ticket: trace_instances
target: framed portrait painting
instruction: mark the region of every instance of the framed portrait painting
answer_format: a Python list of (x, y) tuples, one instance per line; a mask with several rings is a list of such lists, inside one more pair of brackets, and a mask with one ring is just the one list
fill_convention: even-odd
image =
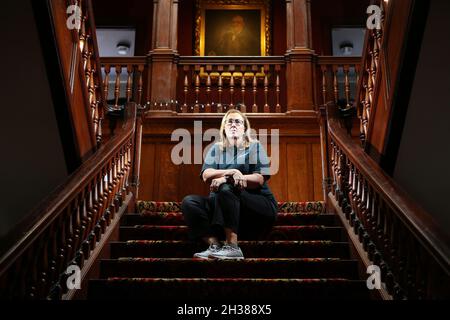
[(270, 38), (269, 3), (265, 0), (260, 0), (246, 1), (245, 4), (239, 4), (243, 1), (228, 1), (198, 0), (197, 5), (196, 30), (196, 46), (195, 44), (196, 55), (203, 56), (264, 56), (269, 55), (270, 49)]

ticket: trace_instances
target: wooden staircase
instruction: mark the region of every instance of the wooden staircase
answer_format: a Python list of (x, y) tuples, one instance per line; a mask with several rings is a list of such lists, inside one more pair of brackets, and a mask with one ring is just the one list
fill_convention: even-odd
[(279, 203), (279, 212), (276, 224), (263, 240), (243, 239), (239, 243), (246, 259), (239, 261), (204, 260), (192, 258), (193, 253), (204, 250), (205, 244), (188, 241), (187, 230), (178, 203), (138, 202), (139, 213), (125, 215), (121, 223), (119, 241), (110, 243), (111, 259), (100, 261), (100, 278), (89, 282), (88, 299), (148, 299), (162, 301), (218, 301), (224, 298), (242, 300), (265, 300), (270, 301), (308, 299), (370, 299), (365, 280), (358, 279), (358, 262), (350, 258), (350, 249), (342, 227), (338, 225), (337, 215), (323, 213), (323, 202), (303, 203)]

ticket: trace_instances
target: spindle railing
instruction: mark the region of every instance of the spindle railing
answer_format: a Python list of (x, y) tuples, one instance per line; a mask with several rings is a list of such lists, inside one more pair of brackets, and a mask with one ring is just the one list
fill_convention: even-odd
[(343, 213), (346, 223), (352, 228), (369, 260), (381, 269), (381, 278), (388, 293), (395, 299), (448, 299), (450, 295), (450, 240), (448, 232), (445, 232), (432, 216), (413, 201), (360, 147), (358, 143), (352, 140), (340, 123), (333, 104), (329, 104), (327, 108), (329, 145), (329, 166), (331, 174), (331, 195)]
[(97, 44), (95, 23), (93, 13), (92, 5), (90, 0), (81, 0), (76, 2), (80, 9), (81, 15), (81, 22), (80, 27), (77, 33), (81, 57), (82, 68), (84, 75), (89, 107), (90, 107), (90, 118), (92, 122), (92, 126), (96, 140), (98, 146), (102, 140), (102, 122), (104, 118), (105, 110), (105, 102), (102, 98), (102, 77), (100, 71), (101, 69), (98, 61), (99, 55)]
[(134, 153), (134, 138), (136, 115), (136, 108), (134, 104), (129, 104), (128, 118), (122, 130), (101, 146), (93, 156), (84, 162), (82, 166), (70, 176), (66, 182), (46, 198), (47, 199), (29, 215), (37, 221), (27, 221), (27, 225), (17, 234), (21, 235), (0, 259), (0, 299), (60, 299), (68, 290), (66, 283), (68, 266), (76, 265), (81, 269), (90, 256), (121, 207), (125, 200), (130, 198), (131, 187), (130, 182)]
[(360, 139), (364, 147), (369, 132), (371, 116), (375, 103), (376, 105), (375, 97), (377, 97), (382, 70), (380, 67), (380, 57), (382, 49), (383, 33), (384, 29), (385, 13), (387, 3), (382, 0), (376, 0), (372, 3), (379, 5), (382, 10), (381, 17), (380, 28), (368, 29), (366, 32), (360, 78), (358, 82), (356, 105), (358, 116), (360, 120)]
[(144, 88), (144, 71), (148, 71), (146, 57), (126, 57), (122, 58), (112, 57), (102, 57), (100, 60), (103, 76), (103, 86), (104, 90), (103, 95), (105, 101), (113, 101), (108, 107), (111, 109), (119, 109), (125, 103), (130, 102), (134, 102), (139, 106), (146, 104), (146, 100)]
[(273, 56), (269, 57), (254, 57), (250, 59), (243, 57), (229, 57), (225, 58), (213, 57), (184, 56), (179, 58), (178, 65), (178, 87), (177, 112), (182, 113), (218, 113), (225, 112), (232, 107), (248, 113), (278, 113), (286, 111), (285, 102), (285, 62), (284, 57)]
[(319, 56), (317, 63), (317, 78), (320, 82), (319, 86), (320, 90), (318, 100), (324, 105), (331, 101), (343, 108), (347, 109), (353, 107), (356, 95), (357, 85), (359, 77), (361, 62), (361, 57), (346, 57), (324, 56)]

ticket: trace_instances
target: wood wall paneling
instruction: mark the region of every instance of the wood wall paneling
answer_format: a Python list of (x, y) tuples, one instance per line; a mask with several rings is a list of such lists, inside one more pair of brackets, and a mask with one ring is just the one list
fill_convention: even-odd
[[(202, 164), (192, 164), (174, 165), (171, 160), (171, 150), (178, 142), (170, 141), (172, 131), (178, 128), (184, 128), (193, 133), (193, 120), (203, 120), (203, 132), (210, 128), (218, 128), (220, 121), (220, 116), (216, 115), (212, 118), (196, 118), (193, 114), (192, 117), (147, 118), (144, 123), (139, 198), (145, 200), (168, 201), (181, 201), (187, 194), (199, 194), (206, 195), (210, 192), (208, 186), (200, 179), (199, 175)], [(257, 130), (265, 128), (269, 130), (279, 128), (280, 132), (279, 172), (268, 181), (269, 185), (278, 201), (295, 201), (322, 200), (322, 171), (320, 153), (320, 140), (317, 120), (313, 118), (308, 119), (281, 117), (277, 119), (260, 118), (250, 119), (253, 128)], [(273, 152), (269, 145), (267, 152), (270, 158)], [(193, 149), (191, 149), (191, 161), (194, 162)], [(211, 142), (203, 142), (204, 149)]]

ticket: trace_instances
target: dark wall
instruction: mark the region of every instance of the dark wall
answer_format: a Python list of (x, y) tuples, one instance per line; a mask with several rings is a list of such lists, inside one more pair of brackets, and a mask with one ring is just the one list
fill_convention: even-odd
[(352, 26), (365, 26), (368, 15), (366, 13), (367, 8), (370, 4), (370, 0), (313, 0), (311, 3), (311, 23), (313, 48), (318, 55), (332, 55), (332, 45), (331, 32), (333, 27)]
[(3, 1), (0, 5), (0, 11), (9, 13), (1, 16), (0, 27), (3, 35), (2, 40), (9, 45), (2, 47), (1, 56), (3, 76), (0, 85), (2, 104), (2, 115), (0, 141), (2, 152), (0, 169), (1, 185), (0, 218), (0, 237), (5, 235), (15, 225), (42, 199), (66, 179), (68, 175), (62, 145), (60, 139), (50, 88), (31, 5), (31, 0)]
[(447, 36), (444, 37), (443, 30), (450, 30), (450, 22), (447, 16), (450, 11), (450, 2), (442, 0), (431, 0), (430, 9), (410, 100), (395, 169), (393, 177), (406, 191), (428, 211), (433, 214), (436, 219), (446, 230), (450, 230), (450, 202), (448, 198), (450, 175), (450, 150), (449, 146), (450, 132), (450, 110), (449, 106), (450, 96), (450, 66), (448, 58), (450, 54), (450, 42)]

